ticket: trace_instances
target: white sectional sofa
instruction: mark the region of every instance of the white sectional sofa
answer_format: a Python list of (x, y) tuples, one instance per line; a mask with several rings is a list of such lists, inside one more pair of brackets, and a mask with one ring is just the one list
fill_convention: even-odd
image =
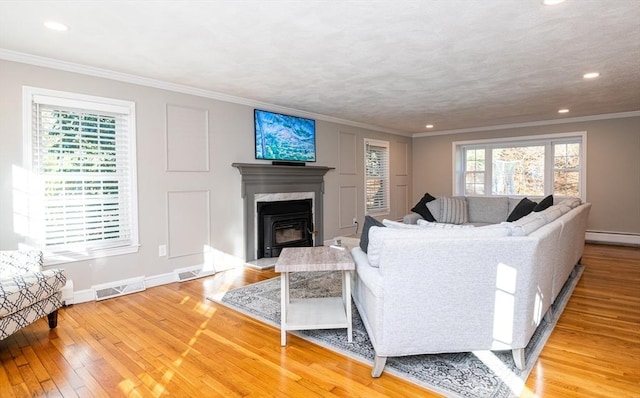
[[(357, 268), (353, 276), (353, 298), (375, 349), (375, 362), (371, 376), (378, 377), (382, 373), (387, 357), (437, 353), (464, 352), (479, 350), (512, 350), (516, 367), (523, 368), (525, 363), (524, 350), (544, 316), (552, 317), (552, 305), (565, 282), (582, 256), (587, 218), (591, 205), (577, 199), (565, 200), (544, 210), (531, 213), (513, 222), (504, 222), (521, 199), (474, 197), (465, 198), (468, 223), (478, 225), (458, 226), (421, 222), (422, 226), (386, 221), (386, 227), (371, 227), (365, 237), (368, 241), (366, 253), (360, 246), (351, 250)], [(422, 217), (409, 216), (405, 221), (417, 220)]]

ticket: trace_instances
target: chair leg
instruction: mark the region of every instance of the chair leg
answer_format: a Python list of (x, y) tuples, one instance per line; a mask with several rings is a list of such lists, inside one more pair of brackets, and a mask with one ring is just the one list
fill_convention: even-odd
[(374, 363), (371, 375), (375, 378), (380, 377), (381, 374), (384, 368), (387, 358), (386, 356), (379, 356), (375, 355)]
[(51, 313), (47, 315), (49, 326), (52, 329), (56, 327), (57, 325), (58, 314), (58, 310), (56, 310)]

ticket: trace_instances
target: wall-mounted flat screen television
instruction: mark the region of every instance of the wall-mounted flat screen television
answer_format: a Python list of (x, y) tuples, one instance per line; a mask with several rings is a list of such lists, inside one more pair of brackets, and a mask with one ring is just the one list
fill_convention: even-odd
[(255, 159), (289, 162), (316, 162), (316, 145), (315, 120), (254, 109), (255, 131)]

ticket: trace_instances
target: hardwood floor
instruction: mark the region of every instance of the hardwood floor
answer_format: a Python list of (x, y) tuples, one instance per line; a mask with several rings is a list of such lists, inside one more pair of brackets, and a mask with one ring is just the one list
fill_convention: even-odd
[[(153, 397), (167, 395), (190, 397), (278, 396), (283, 397), (428, 397), (437, 395), (386, 373), (379, 379), (370, 378), (370, 367), (289, 335), (287, 348), (281, 348), (279, 331), (205, 299), (206, 295), (276, 276), (275, 272), (241, 269), (222, 272), (212, 277), (151, 288), (143, 292), (104, 301), (78, 304), (60, 310), (58, 328), (49, 331), (46, 319), (38, 321), (0, 342), (0, 397), (62, 396), (101, 397)], [(640, 248), (587, 245), (583, 259), (585, 272), (531, 374), (521, 396), (556, 397), (640, 397)]]

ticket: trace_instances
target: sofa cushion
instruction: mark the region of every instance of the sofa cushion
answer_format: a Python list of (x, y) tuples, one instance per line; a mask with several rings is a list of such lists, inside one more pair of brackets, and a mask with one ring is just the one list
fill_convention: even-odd
[(361, 236), (360, 243), (360, 247), (366, 254), (368, 250), (369, 240), (369, 231), (372, 226), (384, 227), (385, 225), (376, 219), (370, 216), (365, 216), (365, 219)]
[[(387, 227), (393, 228), (406, 229), (411, 229), (424, 228), (424, 226), (420, 224), (416, 223), (417, 224), (407, 224), (403, 222), (393, 221), (394, 220), (383, 219), (382, 224)], [(420, 221), (427, 222), (423, 220), (422, 220), (418, 220)]]
[(560, 205), (564, 205), (567, 206), (571, 209), (575, 208), (581, 204), (582, 202), (580, 198), (574, 197), (568, 197), (563, 199), (558, 203), (556, 204)]
[(373, 225), (369, 230), (369, 242), (367, 256), (369, 264), (374, 267), (379, 267), (384, 241), (397, 239), (404, 240), (418, 240), (423, 244), (428, 245), (430, 239), (457, 239), (480, 238), (492, 238), (505, 237), (510, 235), (509, 229), (503, 226), (497, 225), (475, 228), (461, 228), (451, 229), (429, 228), (399, 229), (401, 228), (381, 228)]
[(528, 235), (539, 228), (548, 223), (544, 215), (544, 214), (532, 212), (528, 215), (521, 218), (513, 222), (504, 222), (500, 224), (510, 229), (512, 236), (524, 236)]
[(427, 203), (437, 199), (428, 193), (425, 193), (418, 203), (410, 210), (419, 214), (426, 220), (431, 221), (435, 221), (434, 217), (429, 210), (426, 205)]
[(547, 223), (549, 223), (555, 220), (564, 214), (571, 210), (568, 206), (562, 205), (553, 205), (542, 211), (538, 213), (544, 217)]
[(448, 197), (443, 197), (441, 204), (441, 218), (440, 222), (446, 223), (457, 224), (463, 224), (468, 222), (468, 213), (467, 202), (465, 199)]
[(471, 196), (466, 198), (468, 209), (468, 220), (472, 223), (484, 223), (497, 224), (506, 220), (508, 215), (509, 201), (508, 197), (493, 197)]
[(518, 204), (509, 215), (506, 221), (509, 222), (515, 221), (527, 215), (532, 212), (535, 207), (536, 207), (537, 203), (525, 197)]
[(433, 222), (457, 224), (462, 224), (468, 222), (468, 213), (466, 199), (463, 197), (446, 197), (444, 196), (427, 203), (427, 207), (434, 218)]
[(451, 224), (445, 223), (431, 222), (424, 220), (418, 220), (417, 224), (421, 227), (424, 228), (430, 228), (451, 229), (468, 228), (472, 228), (475, 226), (472, 224)]
[(553, 195), (548, 195), (548, 196), (541, 200), (535, 207), (533, 211), (535, 212), (539, 212), (544, 210), (553, 205)]
[(403, 223), (408, 224), (417, 224), (418, 219), (419, 220), (423, 220), (422, 216), (414, 212), (410, 212), (410, 213), (404, 215), (402, 221)]
[(43, 255), (41, 251), (35, 250), (10, 250), (4, 251), (0, 251), (0, 279), (10, 278), (17, 275), (21, 275), (30, 272), (36, 272), (40, 271), (43, 263)]

